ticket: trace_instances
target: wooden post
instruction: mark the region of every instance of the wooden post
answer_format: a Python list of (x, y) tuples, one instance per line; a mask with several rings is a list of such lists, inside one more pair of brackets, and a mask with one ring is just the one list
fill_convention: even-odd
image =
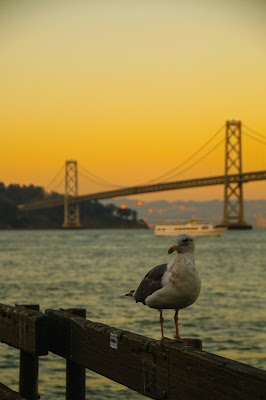
[[(85, 368), (75, 363), (70, 360), (66, 360), (66, 400), (85, 400)], [(86, 309), (80, 308), (73, 308), (65, 310), (70, 312), (74, 315), (86, 318)]]
[[(19, 392), (22, 397), (28, 400), (36, 400), (39, 398), (38, 393), (38, 356), (31, 354), (21, 350), (20, 353), (20, 363), (19, 386)], [(23, 307), (37, 311), (39, 311), (39, 305), (35, 304), (30, 305), (22, 305)]]

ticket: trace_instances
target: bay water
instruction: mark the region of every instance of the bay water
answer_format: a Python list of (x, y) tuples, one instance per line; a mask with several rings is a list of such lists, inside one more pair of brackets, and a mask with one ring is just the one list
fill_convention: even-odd
[[(157, 311), (136, 303), (124, 294), (136, 287), (147, 272), (156, 265), (169, 262), (174, 255), (168, 255), (167, 250), (173, 243), (173, 237), (155, 237), (153, 230), (100, 229), (98, 230), (48, 230), (0, 231), (0, 303), (12, 305), (17, 304), (39, 304), (42, 312), (49, 308), (54, 309), (76, 307), (87, 308), (87, 319), (155, 338), (160, 339), (159, 315)], [(206, 237), (196, 238), (195, 260), (202, 279), (202, 290), (197, 302), (186, 309), (179, 311), (180, 336), (201, 338), (203, 342), (203, 350), (236, 360), (262, 369), (266, 368), (265, 289), (266, 229), (254, 229), (246, 231), (227, 231), (220, 237)], [(65, 399), (65, 360), (50, 354), (40, 358), (39, 378), (39, 391), (42, 399)], [(86, 371), (86, 397), (93, 400), (114, 399), (144, 399), (145, 397), (90, 371)], [(13, 389), (18, 391), (18, 377), (19, 351), (0, 343), (0, 381)], [(166, 337), (174, 337), (174, 310), (168, 310), (164, 312)]]

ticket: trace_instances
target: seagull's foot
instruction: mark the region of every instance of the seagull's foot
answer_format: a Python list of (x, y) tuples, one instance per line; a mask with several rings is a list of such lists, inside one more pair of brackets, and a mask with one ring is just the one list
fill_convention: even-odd
[(165, 343), (174, 343), (177, 341), (175, 339), (171, 339), (164, 337), (158, 342), (161, 344), (161, 345)]
[(181, 338), (178, 336), (179, 337), (175, 337), (174, 341), (177, 342), (179, 342), (186, 345), (196, 348), (201, 350), (202, 348), (202, 341), (200, 339), (186, 338)]
[(160, 340), (159, 339), (159, 344), (162, 345), (166, 343), (171, 343), (173, 344), (177, 342), (192, 347), (202, 350), (202, 342), (200, 339), (184, 338), (176, 337), (173, 339), (171, 339), (164, 337)]

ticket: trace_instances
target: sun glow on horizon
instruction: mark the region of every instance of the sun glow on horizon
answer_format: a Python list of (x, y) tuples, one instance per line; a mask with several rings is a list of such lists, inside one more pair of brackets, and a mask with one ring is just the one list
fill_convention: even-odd
[[(64, 3), (56, 0), (52, 3), (21, 0), (2, 6), (0, 17), (0, 41), (2, 57), (0, 69), (2, 80), (0, 96), (1, 106), (0, 110), (1, 142), (2, 155), (0, 161), (1, 179), (5, 184), (16, 183), (46, 186), (55, 175), (66, 159), (73, 158), (103, 180), (123, 187), (142, 184), (170, 171), (197, 150), (228, 119), (239, 119), (259, 132), (266, 134), (265, 105), (266, 64), (265, 43), (266, 35), (263, 17), (266, 6), (258, 0), (250, 4), (235, 0), (227, 3), (204, 0), (200, 3), (191, 0), (187, 2), (131, 1), (87, 2), (70, 0)], [(197, 192), (190, 190), (149, 194), (149, 198), (186, 199), (191, 196), (202, 199), (223, 197), (222, 188), (206, 188)], [(224, 149), (222, 144), (205, 163), (190, 171), (192, 176), (205, 176), (223, 171)], [(260, 182), (244, 185), (244, 198), (266, 198), (265, 185)], [(81, 175), (79, 183), (79, 194), (105, 190), (104, 186), (88, 183)], [(188, 179), (182, 175), (174, 179)]]

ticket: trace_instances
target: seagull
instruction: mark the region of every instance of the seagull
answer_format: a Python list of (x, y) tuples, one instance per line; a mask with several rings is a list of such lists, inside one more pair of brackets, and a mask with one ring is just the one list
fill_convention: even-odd
[(201, 287), (201, 280), (198, 272), (195, 267), (194, 258), (194, 249), (195, 245), (192, 237), (186, 234), (179, 234), (175, 239), (173, 244), (168, 251), (168, 255), (176, 251), (176, 257), (167, 264), (162, 264), (155, 267), (149, 271), (141, 282), (136, 290), (132, 290), (124, 296), (131, 296), (137, 302), (141, 302), (151, 308), (155, 308), (160, 312), (161, 342), (165, 341), (173, 341), (164, 337), (162, 309), (175, 309), (174, 321), (176, 334), (174, 341), (182, 342), (191, 346), (194, 339), (183, 339), (179, 337), (178, 318), (178, 311), (189, 306), (195, 302), (199, 295)]

